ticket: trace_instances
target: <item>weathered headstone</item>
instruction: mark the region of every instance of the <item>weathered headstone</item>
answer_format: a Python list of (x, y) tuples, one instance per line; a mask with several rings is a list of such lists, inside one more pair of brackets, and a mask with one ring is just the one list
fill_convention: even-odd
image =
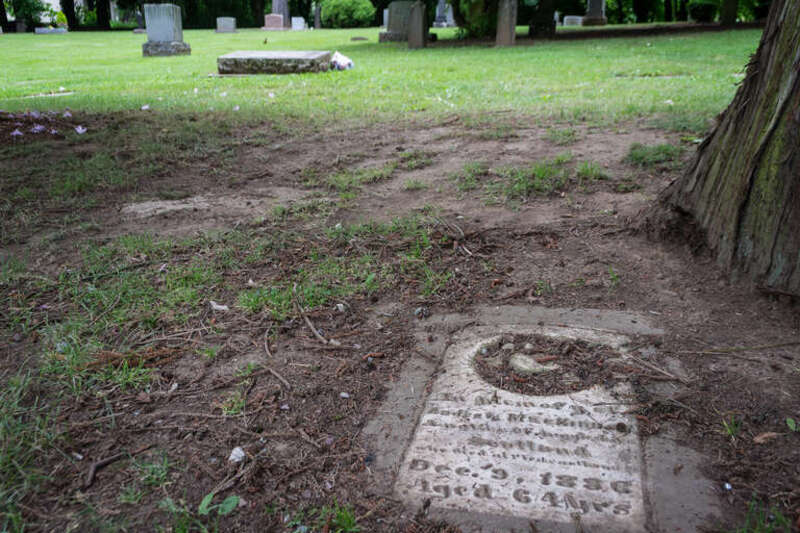
[(515, 44), (516, 32), (517, 8), (517, 0), (500, 0), (498, 6), (498, 12), (496, 38), (496, 46), (500, 47), (507, 46), (512, 46)]
[(236, 19), (233, 17), (218, 17), (216, 20), (216, 33), (234, 33), (237, 31), (236, 26)]
[(286, 29), (291, 27), (291, 18), (288, 0), (272, 0), (272, 14), (278, 14), (282, 15), (283, 19), (283, 25)]
[(433, 24), (434, 27), (446, 27), (447, 25), (446, 9), (448, 4), (447, 4), (446, 0), (438, 0), (436, 9), (436, 13), (435, 18)]
[[(645, 512), (641, 461), (642, 455), (635, 416), (630, 413), (631, 394), (623, 385), (612, 390), (596, 387), (553, 396), (523, 395), (500, 389), (484, 381), (476, 372), (473, 360), (478, 351), (497, 339), (469, 337), (451, 346), (445, 353), (442, 372), (433, 384), (412, 440), (404, 455), (395, 485), (395, 494), (412, 507), (427, 501), (430, 511), (469, 514), (496, 518), (496, 527), (481, 530), (508, 531), (502, 519), (512, 519), (526, 524), (535, 521), (538, 531), (575, 531), (576, 522), (581, 526), (580, 530), (637, 533), (645, 530)], [(584, 338), (589, 341), (612, 345), (628, 342), (628, 338), (576, 329), (555, 327), (539, 330), (546, 335), (561, 338)]]
[(605, 0), (588, 0), (587, 5), (587, 12), (582, 21), (582, 24), (588, 26), (599, 25), (603, 25), (607, 24), (607, 19), (605, 15)]
[(172, 4), (144, 4), (145, 19), (148, 41), (143, 44), (143, 56), (152, 56), (187, 55), (191, 53), (191, 48), (187, 43), (183, 42), (181, 12), (180, 6)]
[(428, 38), (428, 28), (425, 3), (416, 0), (412, 5), (409, 17), (408, 28), (408, 45), (409, 49), (425, 48)]
[(564, 16), (563, 21), (563, 26), (581, 26), (583, 22), (583, 17), (579, 16)]
[(446, 7), (446, 12), (445, 12), (447, 24), (448, 27), (456, 27), (457, 25), (454, 18), (453, 9), (452, 5), (448, 3)]
[(379, 42), (398, 42), (407, 41), (409, 30), (409, 19), (412, 6), (415, 2), (408, 0), (397, 0), (389, 3), (388, 14), (388, 19), (386, 31), (379, 34)]
[(146, 33), (144, 17), (139, 11), (136, 11), (135, 17), (137, 24), (137, 28), (133, 29), (133, 33), (138, 34)]
[(306, 29), (306, 23), (304, 17), (291, 17), (291, 29), (294, 31), (301, 31)]
[(268, 14), (264, 16), (264, 26), (260, 29), (265, 30), (272, 30), (272, 31), (285, 29), (282, 15), (272, 13), (274, 14)]
[(220, 74), (284, 74), (308, 72), (319, 72), (326, 71), (330, 68), (331, 54), (326, 51), (237, 51), (218, 57), (218, 70)]
[(387, 9), (389, 8), (383, 9), (383, 21), (382, 27), (387, 29), (388, 25), (389, 13), (389, 9)]

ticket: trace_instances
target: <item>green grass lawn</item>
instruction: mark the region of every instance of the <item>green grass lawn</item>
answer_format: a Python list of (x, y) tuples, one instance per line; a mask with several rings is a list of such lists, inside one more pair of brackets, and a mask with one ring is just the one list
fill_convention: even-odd
[[(463, 114), (508, 110), (548, 119), (584, 119), (603, 122), (646, 116), (666, 116), (671, 128), (696, 127), (723, 109), (731, 99), (748, 58), (758, 45), (759, 29), (715, 33), (571, 41), (523, 41), (516, 47), (499, 50), (485, 44), (459, 47), (452, 29), (435, 30), (443, 40), (426, 50), (409, 51), (404, 44), (377, 44), (377, 28), (299, 32), (265, 32), (250, 28), (235, 34), (217, 34), (210, 30), (184, 31), (184, 40), (192, 46), (192, 56), (142, 58), (141, 48), (146, 36), (127, 32), (92, 33), (86, 32), (57, 35), (10, 34), (0, 37), (0, 55), (4, 62), (0, 78), (0, 110), (70, 109), (97, 112), (137, 109), (146, 104), (153, 111), (218, 111), (236, 113), (244, 119), (286, 118), (328, 123), (376, 121), (455, 112)], [(214, 77), (217, 56), (236, 50), (285, 50), (338, 50), (355, 61), (354, 71), (282, 76)], [(69, 96), (30, 97), (42, 93), (58, 92), (62, 86)], [(368, 37), (369, 41), (350, 42), (352, 36)]]

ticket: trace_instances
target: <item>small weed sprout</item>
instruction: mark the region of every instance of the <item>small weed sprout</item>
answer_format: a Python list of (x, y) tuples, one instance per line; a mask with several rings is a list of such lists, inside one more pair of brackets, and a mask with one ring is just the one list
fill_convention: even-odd
[(733, 442), (741, 429), (741, 422), (737, 420), (733, 414), (729, 420), (722, 419), (722, 423), (724, 432), (730, 437)]
[(571, 127), (561, 129), (555, 128), (550, 128), (545, 135), (545, 139), (554, 144), (560, 146), (564, 146), (572, 144), (578, 141), (578, 133), (576, 129)]
[(488, 165), (484, 162), (470, 162), (465, 164), (460, 171), (452, 174), (451, 179), (455, 182), (457, 190), (461, 192), (465, 192), (479, 188), (479, 178), (485, 176), (488, 172)]
[(793, 432), (800, 432), (800, 425), (792, 418), (787, 416), (786, 421), (787, 427)]
[(614, 269), (610, 264), (608, 268), (609, 278), (611, 288), (617, 288), (620, 282), (620, 278), (618, 274)]

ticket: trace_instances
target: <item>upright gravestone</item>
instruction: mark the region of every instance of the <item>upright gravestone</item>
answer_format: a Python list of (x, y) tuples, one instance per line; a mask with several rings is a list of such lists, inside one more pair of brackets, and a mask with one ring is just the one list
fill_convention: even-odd
[(306, 29), (306, 23), (304, 17), (291, 17), (291, 29), (294, 31), (301, 31)]
[(289, 7), (288, 0), (273, 0), (272, 5), (272, 14), (277, 14), (282, 15), (283, 19), (283, 27), (287, 28), (291, 27), (291, 19)]
[(187, 55), (191, 53), (191, 47), (183, 41), (182, 31), (181, 8), (173, 4), (144, 4), (144, 10), (148, 41), (143, 44), (143, 56), (152, 56)]
[(387, 9), (389, 8), (383, 9), (383, 28), (387, 28), (388, 26), (389, 13), (389, 9)]
[(497, 29), (496, 36), (496, 46), (500, 47), (507, 46), (512, 46), (515, 44), (517, 12), (517, 0), (500, 0), (498, 7)]
[(141, 34), (146, 33), (145, 25), (144, 21), (144, 17), (138, 10), (135, 15), (137, 26), (132, 32), (136, 34)]
[(397, 0), (389, 3), (388, 14), (388, 19), (386, 31), (379, 34), (379, 42), (400, 42), (408, 40), (409, 28), (409, 18), (413, 2), (409, 0)]
[(268, 14), (264, 16), (264, 26), (260, 29), (265, 30), (284, 30), (283, 16), (279, 14), (272, 14)]
[(218, 17), (216, 20), (216, 33), (234, 33), (237, 31), (236, 26), (236, 19), (233, 17)]
[(581, 26), (583, 23), (583, 17), (577, 16), (564, 16), (563, 21), (563, 26)]
[(588, 0), (587, 5), (587, 12), (582, 21), (583, 25), (590, 26), (603, 25), (607, 24), (607, 19), (605, 15), (605, 0)]
[(446, 12), (448, 3), (444, 0), (438, 0), (437, 4), (436, 13), (435, 19), (433, 25), (435, 27), (447, 27), (447, 19)]
[(423, 48), (427, 45), (428, 27), (426, 13), (426, 8), (424, 3), (420, 1), (415, 1), (411, 7), (408, 22), (408, 45), (409, 49), (416, 49)]

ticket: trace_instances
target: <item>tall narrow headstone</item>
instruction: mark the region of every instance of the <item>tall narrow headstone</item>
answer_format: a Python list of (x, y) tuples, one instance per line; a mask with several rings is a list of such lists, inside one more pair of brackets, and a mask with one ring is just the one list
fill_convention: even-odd
[(321, 4), (320, 2), (316, 2), (314, 8), (314, 28), (317, 29), (321, 29)]
[(433, 25), (435, 27), (447, 27), (447, 16), (446, 12), (448, 3), (444, 0), (438, 0), (437, 4), (436, 13), (435, 19)]
[(384, 9), (383, 10), (383, 28), (388, 28), (389, 10), (388, 8)]
[(415, 1), (411, 7), (408, 25), (408, 45), (409, 49), (414, 49), (423, 48), (427, 45), (428, 29), (425, 4), (420, 1)]
[(500, 0), (498, 6), (497, 30), (496, 35), (496, 46), (500, 47), (507, 46), (512, 46), (515, 44), (516, 32), (517, 8), (517, 0)]
[(397, 0), (389, 3), (388, 14), (388, 18), (386, 31), (379, 34), (379, 42), (398, 42), (407, 41), (409, 32), (409, 18), (412, 6), (415, 2), (408, 0)]
[(605, 15), (605, 0), (588, 0), (587, 5), (587, 12), (583, 19), (583, 25), (590, 26), (595, 25), (603, 25), (607, 24), (607, 19)]
[(183, 42), (181, 12), (181, 7), (173, 4), (144, 4), (145, 18), (148, 41), (143, 44), (143, 56), (150, 56), (187, 55), (191, 53), (191, 48), (187, 43)]
[(233, 17), (218, 17), (216, 20), (216, 33), (236, 33), (236, 19)]
[(289, 7), (288, 0), (272, 0), (272, 14), (278, 14), (282, 15), (283, 19), (283, 26), (287, 28), (291, 28), (291, 20)]

